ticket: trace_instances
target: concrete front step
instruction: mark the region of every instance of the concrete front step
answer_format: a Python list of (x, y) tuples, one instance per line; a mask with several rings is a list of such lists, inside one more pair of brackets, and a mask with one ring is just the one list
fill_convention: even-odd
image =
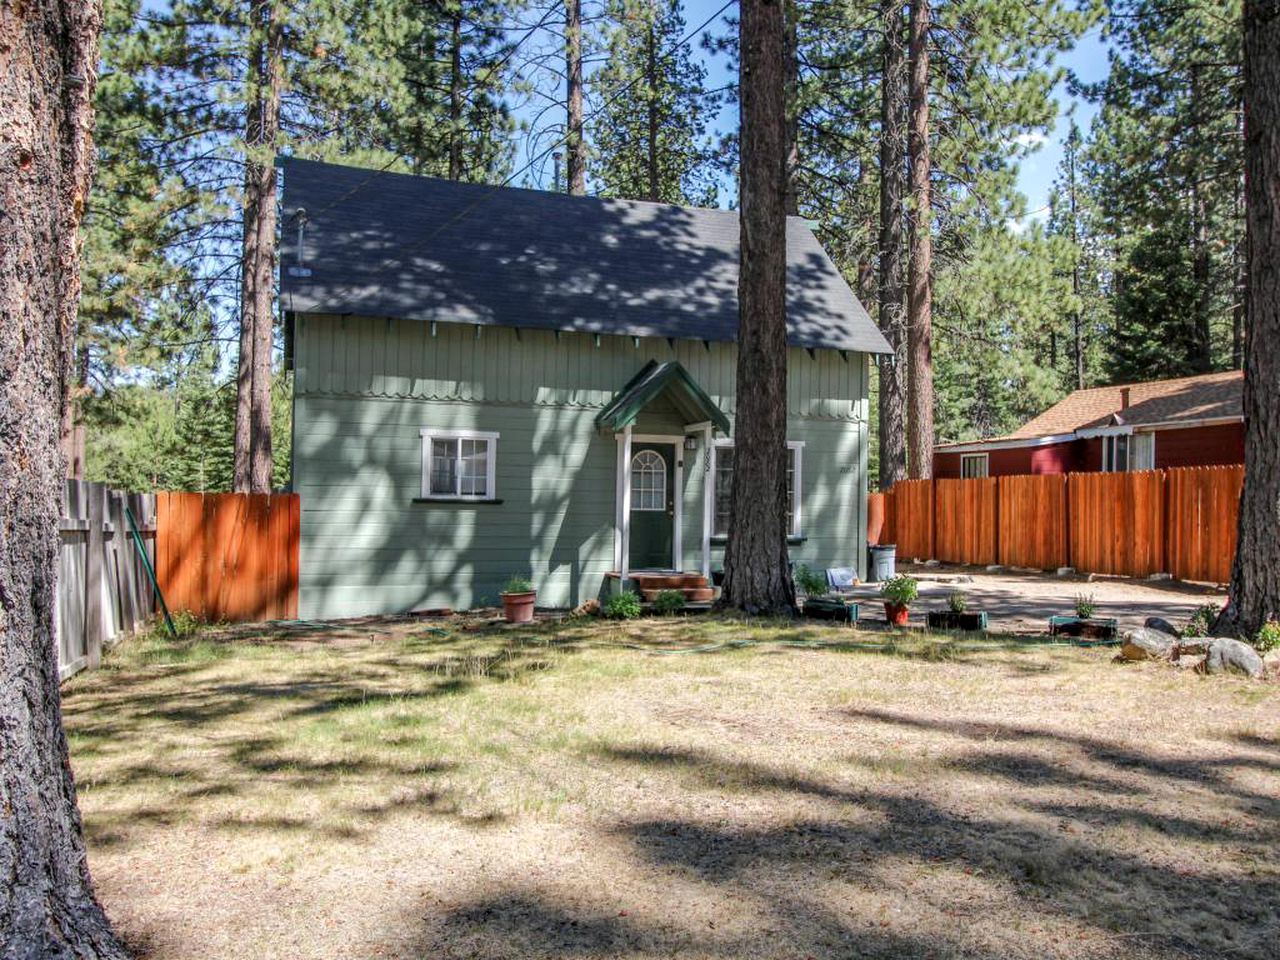
[(683, 593), (688, 603), (708, 603), (715, 599), (715, 590), (710, 587), (665, 587), (656, 589), (642, 589), (641, 593), (645, 602), (650, 603), (654, 602), (660, 593), (664, 590), (676, 589)]

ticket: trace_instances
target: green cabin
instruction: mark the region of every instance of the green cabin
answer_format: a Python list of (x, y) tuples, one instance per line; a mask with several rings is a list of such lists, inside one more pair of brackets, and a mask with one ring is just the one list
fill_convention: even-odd
[[(542, 607), (570, 607), (628, 585), (646, 571), (714, 577), (728, 532), (736, 382), (738, 213), (454, 182), (291, 159), (284, 166), (280, 300), (286, 323), (286, 355), (294, 370), (293, 487), (301, 501), (300, 617), (331, 618), (492, 604), (514, 573), (532, 578)], [(851, 567), (865, 575), (869, 373), (872, 361), (890, 349), (804, 221), (788, 221), (788, 427), (791, 557), (815, 567)]]

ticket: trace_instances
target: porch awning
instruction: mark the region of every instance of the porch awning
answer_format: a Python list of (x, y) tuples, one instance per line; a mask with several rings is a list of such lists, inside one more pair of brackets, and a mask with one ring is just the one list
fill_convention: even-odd
[(636, 374), (595, 418), (597, 428), (619, 431), (635, 422), (642, 409), (665, 392), (690, 423), (709, 422), (727, 436), (730, 432), (730, 424), (726, 415), (698, 385), (680, 362), (672, 360), (661, 363), (651, 360)]

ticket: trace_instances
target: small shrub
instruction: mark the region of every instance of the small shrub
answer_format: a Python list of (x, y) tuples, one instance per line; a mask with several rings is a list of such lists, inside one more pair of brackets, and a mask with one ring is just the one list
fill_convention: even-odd
[(1097, 609), (1094, 594), (1077, 594), (1075, 601), (1075, 612), (1077, 617), (1081, 619), (1088, 619), (1092, 618)]
[(828, 582), (825, 572), (816, 571), (802, 563), (796, 566), (793, 576), (795, 584), (805, 595), (815, 597), (825, 594), (828, 588)]
[(959, 614), (964, 613), (967, 608), (967, 596), (962, 592), (958, 590), (949, 593), (947, 597), (947, 605), (949, 610), (953, 613)]
[(519, 575), (513, 575), (507, 582), (502, 591), (505, 594), (515, 594), (528, 593), (533, 591), (533, 584), (529, 578)]
[(1195, 610), (1184, 626), (1182, 632), (1182, 636), (1192, 638), (1207, 637), (1213, 625), (1220, 613), (1221, 609), (1217, 604), (1210, 603), (1202, 605)]
[(625, 620), (638, 618), (641, 613), (641, 601), (638, 594), (630, 592), (611, 595), (605, 602), (603, 606), (603, 615), (611, 619)]
[(686, 606), (686, 597), (682, 591), (674, 589), (664, 589), (657, 594), (653, 603), (654, 610), (660, 615), (667, 616), (672, 615)]
[(916, 599), (918, 595), (918, 581), (903, 573), (881, 584), (880, 592), (887, 602), (902, 606), (906, 606)]
[(1253, 644), (1257, 651), (1264, 654), (1274, 649), (1280, 648), (1280, 621), (1270, 620), (1261, 627)]

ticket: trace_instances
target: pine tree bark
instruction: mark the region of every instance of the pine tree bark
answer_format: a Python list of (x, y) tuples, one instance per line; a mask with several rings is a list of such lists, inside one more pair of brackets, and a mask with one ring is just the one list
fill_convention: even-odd
[(912, 479), (931, 478), (934, 435), (934, 398), (932, 348), (932, 236), (931, 157), (929, 135), (929, 40), (931, 13), (929, 0), (912, 0), (910, 28), (910, 122), (909, 143), (912, 202), (911, 206), (908, 277), (908, 434), (909, 474)]
[(797, 0), (786, 0), (784, 10), (786, 19), (785, 84), (786, 108), (786, 194), (785, 203), (787, 215), (799, 216), (799, 116), (800, 112), (799, 97), (799, 13)]
[(457, 7), (451, 19), (450, 46), (449, 137), (449, 179), (456, 181), (463, 177), (462, 151), (462, 123), (463, 101), (462, 76), (462, 21), (461, 8)]
[(739, 316), (734, 469), (722, 605), (760, 615), (790, 615), (796, 606), (786, 544), (786, 429), (787, 353), (785, 300), (786, 278), (786, 114), (784, 84), (784, 18), (781, 0), (742, 0), (740, 21), (741, 97), (741, 163)]
[(648, 191), (646, 199), (655, 203), (661, 199), (660, 194), (658, 143), (659, 126), (658, 109), (656, 94), (658, 86), (657, 67), (657, 49), (656, 26), (654, 19), (657, 15), (656, 11), (650, 11), (646, 40), (646, 77), (647, 130), (646, 155)]
[(1248, 336), (1245, 342), (1245, 371), (1243, 389), (1245, 432), (1245, 479), (1239, 506), (1237, 547), (1227, 605), (1214, 628), (1215, 633), (1251, 639), (1266, 621), (1280, 618), (1280, 472), (1280, 352), (1276, 346), (1280, 341), (1280, 57), (1280, 0), (1244, 0), (1244, 45), (1246, 222), (1248, 253)]
[(5, 0), (0, 6), (0, 128), (3, 132), (0, 232), (0, 496), (0, 776), (0, 956), (7, 958), (126, 958), (92, 890), (61, 713), (54, 625), (56, 561), (59, 550), (58, 522), (65, 465), (58, 445), (73, 372), (73, 343), (80, 289), (78, 232), (93, 172), (92, 107), (102, 6), (87, 0)]
[(881, 18), (884, 46), (881, 100), (880, 189), (879, 274), (879, 326), (893, 352), (880, 366), (879, 423), (879, 487), (885, 491), (907, 476), (907, 462), (905, 424), (907, 361), (903, 277), (903, 198), (905, 190), (907, 77), (903, 41), (904, 24), (900, 0), (881, 0)]
[(246, 121), (245, 189), (243, 219), (240, 351), (238, 363), (234, 489), (239, 492), (270, 493), (273, 468), (271, 401), (272, 354), (274, 326), (273, 305), (277, 218), (276, 146), (280, 127), (280, 102), (283, 84), (283, 31), (276, 0), (255, 0), (251, 10), (250, 56), (247, 83), (250, 90)]
[(567, 167), (567, 190), (572, 195), (585, 195), (586, 150), (583, 129), (583, 89), (581, 0), (566, 0), (566, 97), (568, 118)]

